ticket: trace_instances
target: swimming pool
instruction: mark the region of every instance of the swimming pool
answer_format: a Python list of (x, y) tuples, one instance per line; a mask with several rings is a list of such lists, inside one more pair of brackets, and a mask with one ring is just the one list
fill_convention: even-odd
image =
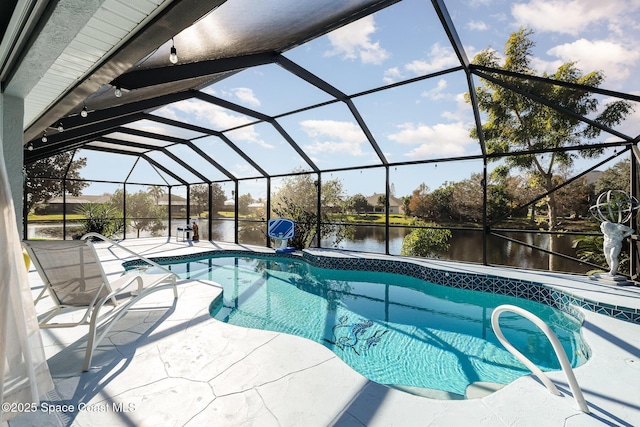
[[(223, 286), (222, 298), (211, 302), (210, 312), (216, 319), (235, 325), (299, 335), (325, 345), (362, 375), (381, 384), (439, 390), (463, 396), (468, 385), (480, 381), (506, 384), (530, 372), (500, 345), (491, 328), (490, 319), (493, 308), (503, 304), (513, 304), (532, 312), (549, 324), (558, 336), (573, 366), (584, 364), (589, 350), (580, 338), (580, 322), (566, 313), (541, 303), (511, 296), (437, 285), (414, 277), (387, 272), (320, 268), (294, 256), (282, 257), (247, 255), (212, 254), (175, 263), (161, 262), (183, 278), (212, 280)], [(544, 370), (557, 370), (559, 366), (548, 340), (531, 322), (517, 315), (506, 313), (501, 316), (501, 325), (506, 338)]]

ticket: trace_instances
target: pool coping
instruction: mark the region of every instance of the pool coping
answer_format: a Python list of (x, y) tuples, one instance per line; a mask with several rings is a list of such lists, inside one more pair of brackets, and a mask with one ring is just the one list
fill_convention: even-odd
[[(301, 258), (315, 267), (348, 270), (384, 272), (405, 275), (440, 285), (461, 289), (506, 295), (538, 302), (558, 309), (574, 317), (581, 322), (585, 319), (581, 309), (640, 325), (640, 306), (634, 307), (597, 301), (594, 297), (581, 296), (579, 288), (566, 289), (558, 284), (558, 279), (575, 281), (583, 278), (579, 276), (555, 274), (555, 283), (544, 283), (538, 280), (529, 280), (486, 272), (482, 273), (466, 271), (458, 271), (461, 265), (442, 260), (436, 265), (425, 265), (425, 260), (407, 258), (399, 259), (392, 255), (364, 254), (360, 253), (356, 256), (351, 252), (337, 250), (317, 249), (308, 249), (291, 253), (281, 253), (261, 251), (223, 249), (191, 254), (150, 258), (154, 261), (164, 263), (216, 256), (225, 256), (253, 254), (266, 257), (293, 258)], [(587, 277), (587, 285), (609, 287), (617, 285)], [(125, 269), (145, 264), (143, 260), (133, 260), (122, 263)], [(638, 297), (640, 297), (640, 288), (638, 288)]]

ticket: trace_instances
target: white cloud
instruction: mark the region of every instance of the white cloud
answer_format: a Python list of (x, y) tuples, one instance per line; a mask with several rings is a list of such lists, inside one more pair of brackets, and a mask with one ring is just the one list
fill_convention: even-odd
[(179, 112), (174, 108), (172, 108), (170, 104), (169, 106), (165, 106), (159, 109), (154, 111), (154, 113), (162, 117), (178, 121), (179, 119), (177, 112)]
[(446, 47), (442, 47), (439, 43), (435, 43), (432, 47), (427, 61), (423, 60), (415, 60), (405, 65), (405, 69), (417, 75), (427, 74), (431, 72), (438, 71), (448, 68), (460, 65), (460, 63), (452, 48)]
[(572, 43), (566, 43), (555, 47), (547, 51), (548, 54), (560, 58), (563, 62), (576, 61), (578, 68), (585, 72), (597, 71), (600, 70), (604, 71), (607, 80), (622, 80), (628, 78), (632, 68), (640, 58), (640, 52), (637, 50), (630, 50), (618, 43), (604, 40), (598, 40), (592, 41), (582, 38)]
[(434, 100), (438, 100), (446, 98), (448, 95), (444, 91), (447, 86), (447, 81), (444, 79), (440, 79), (438, 82), (436, 87), (430, 90), (421, 92), (421, 96)]
[(408, 145), (418, 145), (406, 154), (407, 157), (416, 158), (420, 159), (437, 155), (464, 155), (467, 146), (476, 143), (469, 135), (469, 125), (459, 122), (448, 124), (438, 124), (431, 126), (420, 124), (408, 123), (398, 126), (399, 132), (388, 136), (389, 139), (399, 144)]
[(553, 32), (576, 35), (597, 23), (603, 23), (619, 14), (630, 12), (629, 8), (634, 8), (629, 2), (622, 0), (532, 0), (527, 3), (519, 3), (512, 5), (511, 11), (519, 26), (528, 26), (536, 31), (545, 32)]
[[(415, 60), (405, 64), (402, 71), (397, 67), (390, 68), (385, 71), (383, 79), (385, 83), (390, 84), (398, 81), (407, 78), (407, 73), (413, 76), (422, 75), (454, 67), (460, 65), (460, 63), (452, 48), (448, 47), (442, 47), (439, 43), (435, 43), (431, 47), (427, 60)], [(475, 52), (474, 47), (468, 47), (467, 52)]]
[(226, 135), (233, 141), (238, 140), (256, 144), (264, 148), (270, 149), (274, 148), (274, 146), (265, 142), (255, 130), (254, 126), (249, 126), (226, 133)]
[(510, 18), (503, 12), (498, 12), (500, 13), (492, 14), (489, 16), (499, 22), (505, 22), (509, 20)]
[[(198, 124), (216, 130), (223, 130), (232, 128), (249, 123), (251, 120), (244, 116), (232, 114), (227, 110), (215, 105), (197, 100), (192, 99), (174, 103), (161, 109), (161, 115), (178, 119), (181, 112)], [(259, 134), (255, 131), (254, 126), (248, 126), (228, 133), (227, 135), (235, 140), (243, 141), (260, 145), (266, 148), (272, 148), (272, 145), (266, 143), (261, 139)]]
[(531, 64), (532, 68), (539, 72), (546, 72), (549, 74), (555, 73), (556, 70), (566, 61), (558, 60), (553, 60), (549, 61), (538, 57), (532, 57)]
[(355, 59), (359, 58), (363, 63), (380, 64), (389, 57), (389, 53), (376, 42), (371, 41), (371, 36), (376, 30), (373, 14), (359, 20), (338, 29), (328, 34), (328, 38), (332, 46), (332, 50), (325, 52), (325, 56), (331, 56), (340, 55), (345, 59)]
[(239, 99), (243, 103), (250, 106), (257, 107), (261, 105), (261, 102), (257, 98), (254, 93), (252, 89), (248, 88), (233, 88), (232, 91), (235, 97)]
[[(462, 122), (466, 120), (473, 120), (472, 111), (469, 104), (465, 101), (465, 93), (460, 93), (453, 96), (455, 100), (456, 104), (456, 111), (443, 111), (441, 115), (444, 118), (453, 122)], [(469, 129), (473, 124), (469, 124), (466, 129)]]
[(215, 89), (213, 84), (211, 85), (206, 87), (200, 90), (205, 93), (213, 96), (217, 96), (217, 93)]
[(215, 130), (222, 130), (235, 127), (250, 122), (247, 117), (233, 114), (218, 106), (205, 102), (192, 99), (174, 103), (165, 108), (186, 114), (193, 115), (198, 121), (207, 125)]
[(383, 81), (387, 84), (391, 84), (401, 79), (402, 75), (398, 67), (392, 67), (394, 68), (387, 69), (384, 73)]
[(328, 120), (306, 120), (299, 123), (303, 130), (312, 140), (311, 144), (304, 145), (305, 151), (315, 155), (321, 153), (342, 153), (357, 156), (367, 154), (362, 151), (361, 145), (367, 141), (365, 136), (360, 127), (356, 123)]
[(485, 22), (481, 21), (476, 21), (472, 20), (467, 23), (467, 28), (471, 30), (481, 31), (485, 31), (489, 29), (489, 27)]
[(140, 122), (134, 122), (124, 126), (123, 127), (144, 131), (161, 135), (171, 135), (167, 127), (160, 124), (154, 125), (156, 124), (147, 124), (141, 125)]

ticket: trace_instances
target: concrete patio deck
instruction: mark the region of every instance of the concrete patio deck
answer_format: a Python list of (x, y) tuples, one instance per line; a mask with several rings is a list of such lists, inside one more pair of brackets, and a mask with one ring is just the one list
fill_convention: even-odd
[[(222, 290), (213, 282), (184, 280), (179, 283), (179, 299), (174, 301), (169, 291), (158, 292), (140, 304), (157, 304), (157, 311), (131, 311), (114, 328), (96, 350), (90, 372), (81, 373), (87, 328), (42, 329), (50, 369), (56, 386), (41, 404), (38, 412), (21, 415), (7, 423), (11, 427), (34, 426), (242, 426), (481, 426), (640, 426), (640, 326), (590, 312), (585, 313), (584, 336), (593, 353), (588, 362), (574, 371), (592, 414), (579, 412), (562, 371), (549, 374), (563, 394), (559, 397), (552, 395), (532, 376), (526, 376), (483, 398), (464, 400), (435, 400), (406, 393), (368, 381), (322, 345), (294, 336), (266, 331), (245, 329), (217, 321), (209, 316), (208, 305)], [(545, 273), (544, 281), (580, 294), (598, 295), (627, 307), (640, 308), (640, 288), (601, 285), (587, 279)], [(238, 249), (239, 245), (205, 242), (196, 243), (154, 238), (124, 241), (126, 246), (146, 256), (176, 255), (219, 248)], [(103, 243), (97, 245), (108, 274), (121, 274), (123, 261), (132, 257)], [(434, 266), (496, 273), (497, 269), (456, 263), (430, 262)], [(28, 275), (35, 295), (43, 286), (33, 267)], [(504, 274), (531, 277), (533, 273), (507, 269)]]

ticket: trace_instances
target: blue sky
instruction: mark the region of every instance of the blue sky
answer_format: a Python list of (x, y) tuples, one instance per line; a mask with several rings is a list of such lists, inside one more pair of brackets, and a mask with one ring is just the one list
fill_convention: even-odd
[[(501, 53), (510, 34), (525, 25), (534, 31), (535, 51), (534, 68), (540, 72), (553, 73), (563, 62), (574, 61), (584, 72), (600, 70), (605, 74), (604, 88), (640, 95), (640, 0), (537, 0), (516, 2), (497, 0), (446, 1), (446, 5), (469, 58), (489, 46)], [(287, 52), (285, 56), (348, 95), (455, 66), (458, 61), (428, 0), (405, 0), (395, 5)], [(479, 145), (468, 135), (474, 121), (471, 109), (463, 100), (467, 90), (465, 74), (458, 72), (362, 97), (353, 100), (390, 163), (480, 154)], [(279, 123), (321, 169), (378, 164), (377, 156), (345, 104), (337, 103), (279, 119)], [(330, 99), (327, 94), (305, 83), (277, 65), (271, 64), (242, 71), (202, 91), (272, 116)], [(239, 147), (249, 153), (260, 166), (271, 174), (287, 173), (293, 169), (310, 169), (283, 138), (270, 125), (262, 124), (238, 129), (225, 134)], [(423, 181), (433, 189), (445, 182), (464, 179), (483, 168), (480, 161), (394, 168), (389, 172), (397, 196), (407, 195)], [(155, 115), (181, 120), (215, 130), (225, 130), (253, 121), (247, 117), (193, 98), (154, 111)], [(186, 138), (198, 138), (193, 141), (228, 170), (240, 178), (260, 175), (251, 166), (217, 138), (145, 120), (130, 127)], [(79, 154), (88, 158), (88, 167), (81, 173), (88, 179), (119, 179), (116, 171), (128, 172), (135, 159), (85, 151)], [(344, 173), (334, 173), (324, 179), (338, 178), (344, 183), (346, 194), (384, 192), (384, 168)], [(138, 161), (129, 181), (163, 183), (157, 172), (144, 161)], [(250, 193), (255, 197), (266, 197), (264, 180), (250, 180), (242, 183), (240, 193)], [(190, 159), (194, 167), (208, 178), (215, 180), (225, 179), (224, 175), (202, 160)], [(636, 111), (618, 130), (636, 137), (640, 120), (640, 106), (636, 105)], [(83, 192), (91, 195), (111, 190), (109, 186), (94, 185)], [(181, 157), (188, 155), (183, 147), (171, 147), (170, 151)], [(182, 169), (179, 165), (157, 158), (173, 170)], [(584, 161), (576, 165), (577, 172), (593, 162)], [(187, 172), (180, 173), (194, 182), (201, 181)], [(612, 141), (617, 139), (603, 134), (598, 141)], [(175, 184), (174, 179), (164, 176), (169, 183)], [(233, 2), (220, 7), (233, 7)]]

